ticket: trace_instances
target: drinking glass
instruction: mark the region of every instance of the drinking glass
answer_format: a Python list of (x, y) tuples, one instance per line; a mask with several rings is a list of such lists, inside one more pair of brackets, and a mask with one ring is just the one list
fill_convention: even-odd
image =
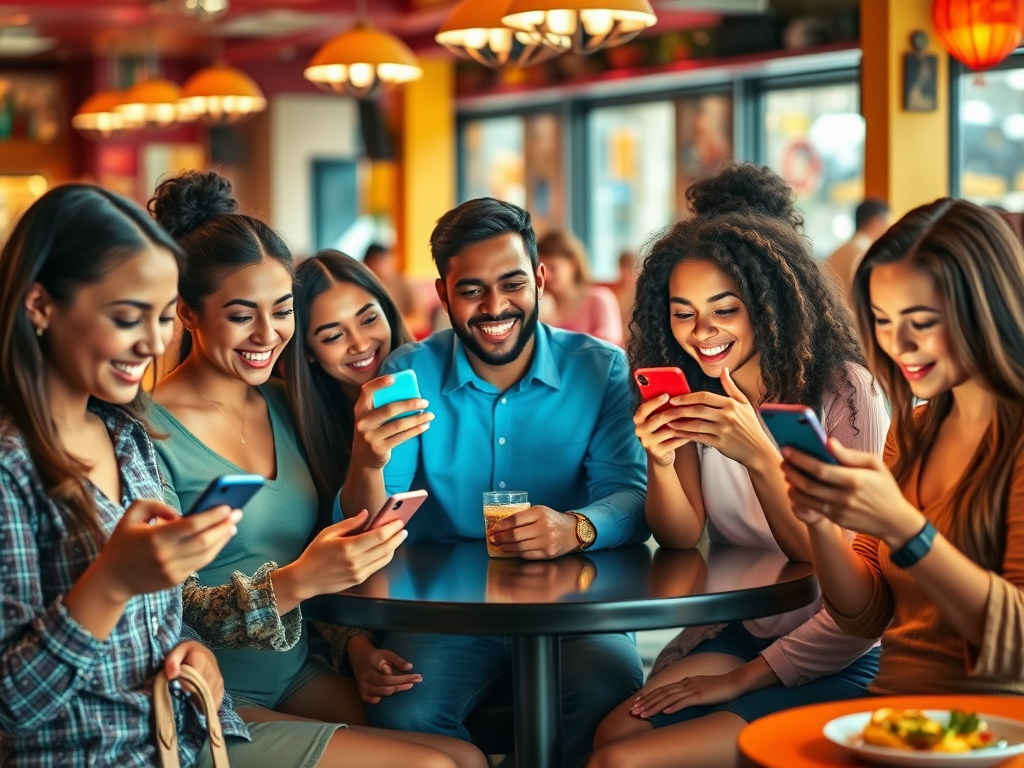
[(491, 557), (500, 558), (516, 557), (516, 555), (504, 552), (501, 548), (491, 542), (489, 537), (492, 527), (505, 518), (511, 515), (529, 508), (528, 494), (524, 491), (501, 491), (499, 492), (484, 492), (483, 497), (483, 507), (487, 552)]

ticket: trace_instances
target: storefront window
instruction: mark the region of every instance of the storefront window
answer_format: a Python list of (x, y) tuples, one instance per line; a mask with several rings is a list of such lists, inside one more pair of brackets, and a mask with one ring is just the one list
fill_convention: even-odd
[(863, 172), (865, 124), (859, 108), (859, 86), (855, 83), (841, 84), (768, 90), (764, 96), (765, 162), (787, 180), (797, 192), (797, 204), (804, 216), (806, 233), (812, 240), (815, 254), (823, 259), (854, 233), (853, 212), (864, 196)]
[(734, 156), (733, 145), (732, 101), (729, 95), (713, 94), (681, 98), (676, 103), (677, 148), (676, 198), (681, 209), (685, 206), (685, 193), (689, 186), (704, 176), (715, 172), (723, 161)]
[(619, 255), (624, 251), (634, 251), (643, 244), (651, 233), (671, 223), (676, 218), (676, 125), (676, 107), (672, 101), (660, 101), (647, 103), (598, 108), (590, 112), (587, 119), (589, 188), (586, 194), (589, 231), (586, 238), (590, 251), (593, 279), (600, 281), (617, 280)]
[(996, 205), (1014, 212), (1024, 211), (1024, 68), (984, 72), (982, 77), (969, 73), (962, 75), (959, 115), (961, 145), (960, 192), (962, 196), (979, 204)]

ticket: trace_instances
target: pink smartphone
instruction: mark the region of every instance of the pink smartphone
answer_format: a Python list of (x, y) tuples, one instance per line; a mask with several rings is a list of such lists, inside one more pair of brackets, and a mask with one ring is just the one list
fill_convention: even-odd
[[(691, 393), (690, 388), (682, 370), (677, 367), (652, 367), (650, 368), (640, 368), (634, 372), (634, 378), (638, 386), (642, 398), (646, 401), (653, 399), (663, 394), (667, 394), (670, 398)], [(654, 411), (657, 413), (671, 407), (673, 407), (667, 402)]]
[(368, 525), (364, 528), (364, 532), (376, 529), (394, 520), (400, 520), (407, 525), (413, 515), (427, 498), (428, 493), (425, 489), (395, 494), (388, 498), (379, 512), (370, 519)]

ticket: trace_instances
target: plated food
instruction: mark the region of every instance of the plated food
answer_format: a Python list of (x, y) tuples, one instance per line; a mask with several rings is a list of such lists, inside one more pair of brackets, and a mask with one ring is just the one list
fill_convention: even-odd
[(873, 713), (862, 735), (865, 743), (875, 746), (906, 750), (923, 750), (948, 753), (961, 753), (979, 749), (1008, 747), (1006, 739), (997, 739), (984, 721), (977, 714), (951, 710), (943, 723), (919, 710), (900, 710), (889, 708), (880, 708)]
[(825, 725), (823, 733), (825, 737), (862, 760), (885, 765), (915, 768), (990, 768), (1018, 755), (1024, 755), (1024, 721), (977, 712), (964, 712), (953, 710), (907, 710), (884, 708), (837, 717)]

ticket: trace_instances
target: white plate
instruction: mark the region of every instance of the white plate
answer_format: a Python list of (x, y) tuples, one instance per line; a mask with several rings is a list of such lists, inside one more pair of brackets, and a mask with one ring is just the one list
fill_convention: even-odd
[[(1024, 722), (998, 716), (979, 714), (979, 718), (985, 721), (996, 739), (1005, 739), (1009, 747), (978, 750), (965, 753), (941, 753), (922, 751), (908, 751), (864, 744), (862, 733), (870, 720), (872, 712), (863, 712), (834, 719), (824, 726), (823, 734), (831, 741), (847, 749), (862, 760), (892, 766), (905, 766), (909, 768), (934, 768), (938, 766), (948, 766), (956, 768), (985, 768), (996, 765), (1013, 756), (1024, 754)], [(926, 716), (941, 723), (948, 722), (949, 710), (923, 710)]]

